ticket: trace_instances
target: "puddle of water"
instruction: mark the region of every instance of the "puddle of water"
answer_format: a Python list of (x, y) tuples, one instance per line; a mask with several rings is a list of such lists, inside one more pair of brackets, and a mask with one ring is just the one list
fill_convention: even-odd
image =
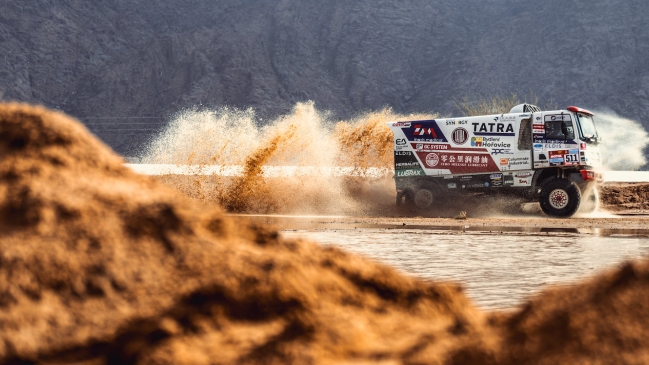
[[(465, 286), (467, 295), (481, 307), (487, 309), (502, 309), (516, 306), (545, 286), (556, 284), (567, 284), (630, 259), (649, 256), (649, 240), (627, 234), (624, 238), (618, 233), (595, 229), (590, 233), (583, 234), (580, 229), (551, 229), (535, 228), (539, 231), (505, 234), (490, 234), (483, 226), (481, 231), (468, 232), (452, 227), (430, 227), (418, 229), (386, 229), (382, 227), (363, 228), (359, 226), (355, 229), (338, 229), (328, 226), (326, 230), (297, 230), (280, 232), (285, 237), (300, 237), (327, 245), (334, 245), (366, 256), (395, 267), (405, 273), (427, 279), (461, 282)], [(646, 230), (640, 230), (644, 236)]]
[(320, 229), (333, 230), (356, 229), (406, 230), (441, 231), (446, 233), (453, 232), (470, 232), (494, 234), (563, 234), (574, 234), (604, 236), (631, 237), (649, 237), (649, 229), (637, 228), (633, 229), (625, 228), (615, 228), (609, 229), (597, 228), (555, 227), (527, 226), (523, 225), (515, 226), (489, 225), (484, 223), (467, 221), (452, 221), (454, 225), (439, 225), (404, 223), (376, 223), (375, 221), (341, 216), (305, 216), (283, 215), (259, 215), (231, 214), (258, 223), (271, 225), (287, 230), (316, 230)]

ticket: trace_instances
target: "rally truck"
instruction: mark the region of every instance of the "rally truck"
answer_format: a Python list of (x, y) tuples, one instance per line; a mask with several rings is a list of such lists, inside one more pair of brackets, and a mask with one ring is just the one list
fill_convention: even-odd
[(600, 156), (597, 145), (601, 142), (593, 121), (594, 113), (572, 105), (564, 110), (543, 111), (534, 105), (522, 104), (515, 107), (507, 114), (411, 121), (400, 121), (388, 123), (394, 135), (394, 161), (397, 205), (404, 205), (422, 212), (430, 211), (449, 202), (454, 202), (469, 195), (495, 195), (523, 202), (539, 202), (544, 213), (556, 217), (570, 217), (578, 211), (591, 211), (595, 209), (597, 198), (595, 185), (600, 181)]

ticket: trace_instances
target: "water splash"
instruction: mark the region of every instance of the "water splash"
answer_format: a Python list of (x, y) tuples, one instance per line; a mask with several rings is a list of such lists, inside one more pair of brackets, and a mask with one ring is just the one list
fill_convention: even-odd
[(601, 111), (596, 113), (595, 120), (596, 125), (599, 135), (603, 137), (603, 142), (600, 146), (600, 151), (603, 161), (603, 165), (606, 170), (622, 171), (631, 170), (637, 170), (646, 165), (647, 161), (644, 152), (649, 144), (649, 135), (640, 123), (626, 118), (621, 117), (610, 111)]
[[(217, 110), (187, 110), (178, 114), (163, 132), (151, 145), (142, 159), (142, 163), (166, 163), (211, 166), (243, 165), (243, 174), (234, 178), (217, 174), (209, 176), (187, 176), (167, 175), (159, 178), (188, 195), (199, 200), (217, 202), (232, 212), (302, 214), (374, 214), (394, 206), (394, 183), (391, 177), (374, 178), (362, 174), (368, 168), (393, 168), (392, 152), (393, 136), (386, 122), (399, 120), (433, 118), (431, 115), (398, 115), (389, 109), (368, 113), (348, 121), (333, 121), (326, 113), (318, 112), (313, 102), (297, 103), (292, 112), (263, 127), (256, 126), (254, 111), (225, 108)], [(343, 176), (335, 175), (298, 175), (287, 177), (270, 177), (262, 175), (262, 168), (267, 166), (326, 167), (352, 167), (355, 173)]]

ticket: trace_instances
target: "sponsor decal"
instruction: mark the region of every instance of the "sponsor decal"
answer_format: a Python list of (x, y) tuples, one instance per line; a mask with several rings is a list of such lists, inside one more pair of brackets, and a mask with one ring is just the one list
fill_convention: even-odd
[(493, 148), (493, 147), (500, 148), (507, 148), (511, 147), (511, 143), (499, 142), (501, 138), (488, 137), (483, 137), (482, 146), (482, 147), (486, 147)]
[(541, 117), (536, 117), (536, 121), (540, 121), (541, 119)]
[(491, 150), (491, 154), (493, 155), (506, 154), (513, 154), (510, 149), (503, 149), (495, 148)]
[(539, 142), (543, 142), (544, 138), (545, 140), (545, 135), (543, 134), (533, 134), (533, 138), (534, 140)]
[[(545, 125), (543, 124), (535, 124), (537, 123), (533, 124), (533, 129), (540, 129), (544, 130), (545, 129)], [(540, 132), (543, 133), (545, 132)]]
[(419, 168), (420, 166), (420, 164), (419, 163), (415, 161), (416, 162), (405, 162), (395, 163), (395, 169), (406, 169)]
[(544, 165), (541, 163), (534, 163), (534, 167), (536, 168), (540, 168)]
[(561, 113), (561, 114), (546, 115), (544, 116), (544, 120), (545, 122), (558, 121), (571, 121), (571, 119), (570, 114)]
[(545, 133), (545, 130), (543, 129), (533, 129), (533, 131), (531, 132), (536, 133)]
[(511, 144), (503, 142), (500, 142), (500, 137), (471, 137), (471, 146), (476, 147), (493, 147), (506, 148), (511, 147)]
[(501, 158), (500, 160), (500, 164), (501, 166), (505, 166), (509, 164), (509, 159), (507, 158)]
[(410, 127), (411, 125), (411, 123), (409, 122), (397, 122), (392, 124), (392, 127)]
[(474, 183), (476, 184), (471, 184), (467, 186), (470, 188), (482, 188), (483, 186), (483, 184), (481, 183)]
[(564, 148), (565, 146), (565, 144), (563, 143), (545, 143), (545, 146), (543, 146), (547, 149), (553, 149)]
[(438, 136), (434, 128), (430, 127), (426, 128), (420, 124), (419, 125), (415, 125), (414, 128), (415, 128), (414, 135), (419, 136), (431, 136), (437, 140)]
[(460, 179), (461, 181), (465, 181), (472, 180), (473, 178), (473, 176), (468, 175), (466, 176), (461, 176)]
[(421, 168), (420, 164), (416, 156), (408, 152), (409, 153), (404, 155), (402, 154), (395, 154), (394, 158), (395, 166), (395, 170), (417, 169)]
[(469, 135), (467, 130), (463, 128), (457, 128), (453, 130), (452, 135), (452, 139), (456, 144), (461, 145), (467, 142), (468, 138), (468, 134)]
[(395, 156), (410, 156), (413, 154), (409, 151), (395, 151)]
[(511, 166), (516, 166), (525, 165), (530, 163), (530, 158), (528, 157), (512, 157), (514, 158), (509, 158), (508, 165)]
[(402, 139), (404, 138), (400, 139), (396, 139), (395, 141), (395, 144), (398, 146), (403, 146), (407, 145), (407, 143), (406, 139)]
[(461, 120), (447, 119), (445, 123), (446, 123), (447, 126), (452, 125), (466, 125), (468, 124), (468, 120)]
[[(428, 165), (432, 167), (438, 164), (442, 167), (485, 167), (489, 164), (491, 160), (487, 154), (471, 154), (449, 153), (430, 153), (425, 156), (425, 159)], [(431, 162), (436, 164), (432, 165), (428, 163), (429, 158)], [(433, 159), (437, 162), (432, 162)]]
[(529, 179), (518, 179), (518, 184), (521, 185), (525, 186), (530, 185), (531, 185), (531, 180)]
[(512, 176), (505, 176), (504, 181), (504, 185), (514, 185), (514, 180)]
[(421, 176), (425, 175), (424, 171), (420, 169), (411, 169), (407, 170), (397, 170), (396, 172), (396, 176), (399, 177), (404, 177)]
[(543, 144), (537, 143), (536, 143), (533, 146), (535, 151), (536, 150), (542, 150), (543, 148)]
[(417, 150), (447, 150), (449, 149), (449, 145), (443, 144), (424, 144), (416, 143), (418, 144), (413, 144)]
[(439, 127), (435, 120), (426, 120), (422, 121), (411, 122), (411, 126), (407, 128), (403, 128), (402, 131), (404, 133), (408, 140), (416, 142), (424, 142), (447, 143), (448, 141)]
[[(516, 116), (514, 115), (501, 115), (500, 120), (503, 121), (514, 121), (516, 120)], [(497, 122), (499, 118), (497, 117), (493, 119)]]
[(481, 151), (475, 152), (460, 152), (450, 151), (446, 152), (442, 151), (429, 153), (424, 151), (418, 151), (417, 154), (424, 163), (427, 168), (441, 169), (450, 171), (451, 174), (473, 173), (482, 172), (492, 172), (500, 170), (490, 155)]
[(438, 165), (439, 161), (439, 156), (435, 153), (428, 153), (430, 154), (426, 155), (425, 161), (428, 166), (430, 167), (434, 167)]
[(521, 172), (514, 174), (514, 177), (519, 178), (527, 178), (533, 176), (533, 172), (531, 171), (527, 171), (525, 172)]
[(491, 174), (490, 177), (491, 180), (498, 179), (502, 179), (503, 175), (504, 174)]
[(563, 158), (550, 158), (549, 161), (551, 163), (563, 163)]
[(484, 187), (489, 187), (490, 183), (489, 185), (489, 182), (485, 182), (484, 185)]
[(528, 114), (522, 114), (518, 116), (521, 118), (527, 118), (531, 116)]
[(448, 189), (453, 189), (457, 188), (457, 184), (455, 183), (448, 183), (447, 186)]
[[(567, 153), (574, 154), (578, 154), (579, 152), (579, 150), (577, 149), (572, 149)], [(582, 153), (583, 155), (583, 152)]]
[(495, 117), (496, 122), (490, 123), (484, 123), (486, 122), (478, 123), (472, 123), (474, 135), (481, 136), (489, 136), (493, 135), (500, 136), (515, 136), (515, 135), (512, 123), (507, 123), (497, 122), (498, 117)]

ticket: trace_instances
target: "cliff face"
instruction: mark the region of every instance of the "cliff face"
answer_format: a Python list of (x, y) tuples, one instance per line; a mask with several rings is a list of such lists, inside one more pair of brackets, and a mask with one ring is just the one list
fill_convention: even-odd
[(649, 12), (649, 2), (598, 1), (460, 0), (449, 2), (414, 1), (327, 1), (183, 0), (154, 4), (137, 1), (112, 0), (97, 2), (50, 0), (29, 1), (5, 0), (0, 5), (0, 99), (44, 104), (77, 116), (120, 153), (131, 153), (166, 122), (164, 118), (185, 107), (198, 106), (216, 107), (226, 105), (255, 109), (260, 117), (269, 118), (287, 112), (297, 101), (314, 100), (317, 108), (332, 111), (335, 116), (348, 117), (360, 112), (390, 106), (398, 112), (432, 112), (453, 113), (455, 99), (513, 92), (523, 95), (535, 94), (543, 104), (552, 102), (558, 106), (575, 104), (590, 108), (609, 107), (623, 116), (641, 120), (649, 116), (649, 68), (643, 66), (649, 52), (649, 23), (643, 15)]

